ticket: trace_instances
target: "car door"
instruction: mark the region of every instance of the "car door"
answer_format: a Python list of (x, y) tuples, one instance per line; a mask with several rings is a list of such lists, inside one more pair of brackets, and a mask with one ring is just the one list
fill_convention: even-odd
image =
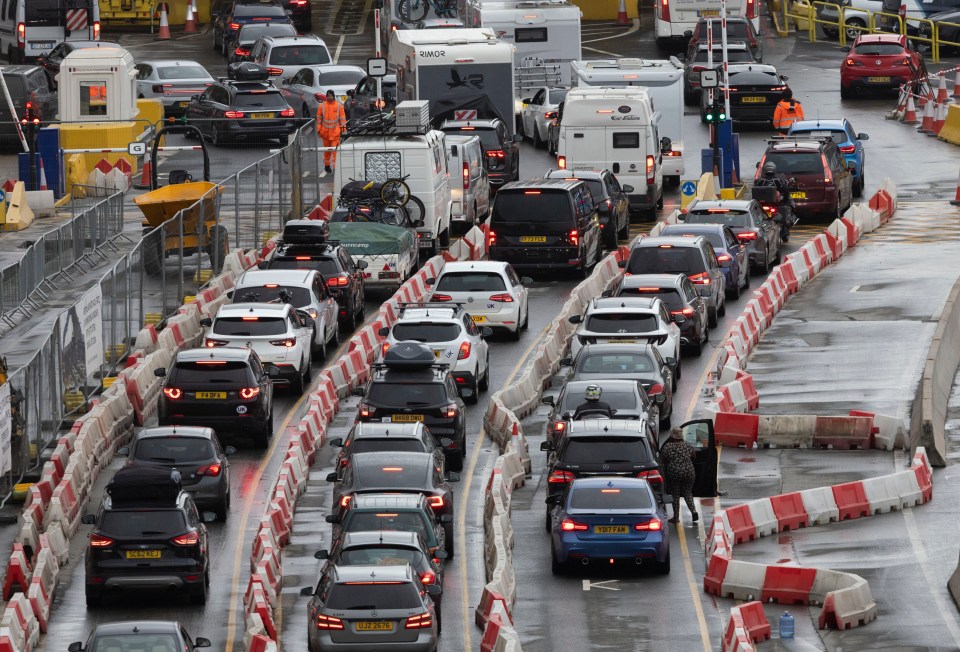
[(524, 107), (521, 113), (522, 123), (524, 135), (532, 138), (536, 124), (537, 117), (542, 113), (542, 107), (546, 93), (545, 89), (540, 89), (533, 97), (528, 105)]
[(140, 63), (135, 66), (137, 73), (136, 80), (138, 96), (147, 97), (152, 97), (152, 86), (149, 82), (149, 78), (152, 76), (153, 68), (148, 64)]
[(735, 269), (734, 278), (738, 282), (747, 264), (746, 255), (746, 248), (740, 244), (738, 240), (729, 227), (724, 227), (723, 231), (725, 242), (725, 249), (729, 252), (735, 263), (734, 265)]
[(55, 120), (58, 114), (59, 105), (57, 92), (51, 86), (45, 74), (42, 70), (33, 70), (29, 76), (29, 86), (35, 100), (39, 106), (43, 122)]
[(699, 317), (701, 329), (705, 328), (707, 318), (706, 307), (706, 303), (696, 290), (694, 289), (692, 284), (686, 276), (681, 281), (681, 285), (684, 301), (688, 304), (692, 306), (697, 313)]
[(675, 362), (679, 360), (680, 327), (670, 318), (669, 312), (664, 304), (660, 303), (658, 318), (659, 316), (660, 328), (667, 331), (673, 339), (675, 344), (674, 349), (670, 356), (674, 358)]
[(361, 271), (356, 267), (352, 258), (345, 250), (341, 248), (338, 253), (339, 260), (344, 270), (344, 273), (351, 277), (351, 292), (352, 294), (351, 307), (355, 312), (357, 304), (362, 300), (361, 289), (363, 280)]
[(724, 277), (723, 272), (718, 263), (716, 252), (711, 243), (707, 241), (703, 242), (705, 260), (707, 271), (713, 284), (715, 284), (717, 295), (717, 306), (720, 305), (721, 296), (724, 290)]
[(506, 280), (510, 287), (512, 287), (518, 298), (519, 309), (518, 314), (518, 318), (522, 319), (523, 315), (527, 314), (528, 290), (522, 283), (516, 272), (508, 263), (505, 268)]
[(627, 212), (626, 197), (622, 191), (619, 183), (614, 175), (608, 173), (601, 176), (606, 189), (607, 195), (611, 203), (610, 209), (612, 218), (611, 223), (614, 228), (619, 232), (629, 221), (629, 217)]
[(313, 292), (318, 304), (321, 308), (321, 315), (326, 328), (332, 329), (336, 326), (337, 314), (336, 303), (324, 281), (322, 275), (317, 274), (314, 280)]
[(838, 180), (838, 187), (841, 194), (838, 205), (841, 214), (849, 207), (852, 202), (852, 176), (843, 156), (836, 147), (830, 147), (831, 155), (828, 160), (831, 164), (834, 178)]
[(693, 461), (696, 475), (692, 493), (695, 497), (710, 498), (717, 496), (717, 473), (718, 459), (713, 423), (708, 419), (702, 419), (685, 422), (679, 426), (685, 442), (694, 448), (695, 453)]
[(309, 360), (309, 353), (311, 349), (311, 340), (313, 333), (313, 325), (308, 321), (304, 320), (299, 311), (295, 310), (291, 310), (289, 318), (290, 324), (304, 353), (302, 362), (307, 363)]

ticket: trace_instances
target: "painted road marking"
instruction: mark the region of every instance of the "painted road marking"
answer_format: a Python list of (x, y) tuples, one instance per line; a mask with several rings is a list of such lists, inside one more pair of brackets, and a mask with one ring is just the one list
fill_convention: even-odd
[[(639, 30), (640, 24), (639, 19), (633, 19), (630, 28), (620, 33), (604, 37), (582, 41), (582, 43), (590, 43), (627, 36), (636, 32)], [(584, 48), (587, 49), (594, 49), (592, 48)]]
[(613, 591), (620, 591), (620, 588), (605, 585), (620, 581), (615, 579), (597, 582), (593, 582), (588, 579), (584, 579), (582, 582), (583, 591), (589, 591), (593, 588), (603, 589)]
[(335, 53), (333, 60), (335, 64), (339, 62), (339, 59), (341, 52), (345, 39), (345, 35), (341, 35), (339, 38)]
[(596, 52), (618, 58), (622, 56), (620, 53), (616, 53), (596, 48), (590, 47), (583, 45), (582, 48), (584, 50), (588, 50)]

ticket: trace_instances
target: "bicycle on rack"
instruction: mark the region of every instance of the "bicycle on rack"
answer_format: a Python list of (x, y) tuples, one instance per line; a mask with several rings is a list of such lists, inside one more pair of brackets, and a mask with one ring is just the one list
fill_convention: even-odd
[(394, 202), (405, 206), (411, 197), (410, 189), (406, 182), (410, 175), (409, 174), (398, 178), (389, 178), (381, 185), (380, 194), (381, 198), (386, 202)]
[(398, 7), (398, 13), (401, 19), (407, 23), (416, 23), (426, 18), (428, 11), (432, 7), (438, 18), (453, 18), (457, 17), (457, 8), (455, 0), (400, 0)]
[(413, 222), (425, 220), (426, 209), (422, 201), (411, 193), (406, 181), (410, 176), (409, 174), (401, 177), (389, 178), (381, 184), (378, 191), (376, 182), (370, 181), (364, 184), (353, 179), (349, 179), (351, 183), (344, 187), (348, 197), (357, 198), (368, 200), (370, 196), (375, 196), (378, 192), (380, 202), (384, 205), (398, 205), (404, 207)]

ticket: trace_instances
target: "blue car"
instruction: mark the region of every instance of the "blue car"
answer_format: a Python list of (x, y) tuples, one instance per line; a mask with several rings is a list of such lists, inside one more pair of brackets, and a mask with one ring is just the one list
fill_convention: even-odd
[(865, 183), (865, 155), (862, 141), (868, 140), (869, 136), (865, 133), (857, 133), (847, 119), (831, 120), (819, 120), (807, 120), (793, 122), (787, 136), (800, 135), (811, 138), (819, 138), (830, 137), (837, 145), (840, 151), (844, 155), (848, 169), (852, 172), (853, 184), (853, 193), (856, 198), (862, 196)]
[(734, 300), (739, 299), (742, 290), (749, 287), (750, 277), (749, 253), (745, 244), (741, 242), (729, 225), (717, 223), (699, 223), (697, 224), (685, 224), (667, 225), (660, 234), (664, 236), (704, 236), (713, 247), (719, 264), (725, 277), (725, 289), (727, 297)]
[(666, 513), (647, 480), (632, 477), (600, 476), (575, 479), (562, 494), (551, 496), (546, 501), (551, 507), (551, 566), (553, 574), (560, 574), (567, 565), (611, 564), (623, 563), (635, 566), (651, 565), (662, 575), (670, 572), (669, 528)]

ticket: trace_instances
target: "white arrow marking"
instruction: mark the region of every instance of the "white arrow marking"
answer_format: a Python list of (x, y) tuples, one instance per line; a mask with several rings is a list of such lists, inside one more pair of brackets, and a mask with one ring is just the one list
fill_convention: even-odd
[(599, 588), (614, 591), (619, 591), (621, 589), (605, 585), (619, 581), (615, 579), (598, 582), (592, 582), (586, 578), (582, 582), (584, 592), (585, 591), (589, 591), (593, 588)]

